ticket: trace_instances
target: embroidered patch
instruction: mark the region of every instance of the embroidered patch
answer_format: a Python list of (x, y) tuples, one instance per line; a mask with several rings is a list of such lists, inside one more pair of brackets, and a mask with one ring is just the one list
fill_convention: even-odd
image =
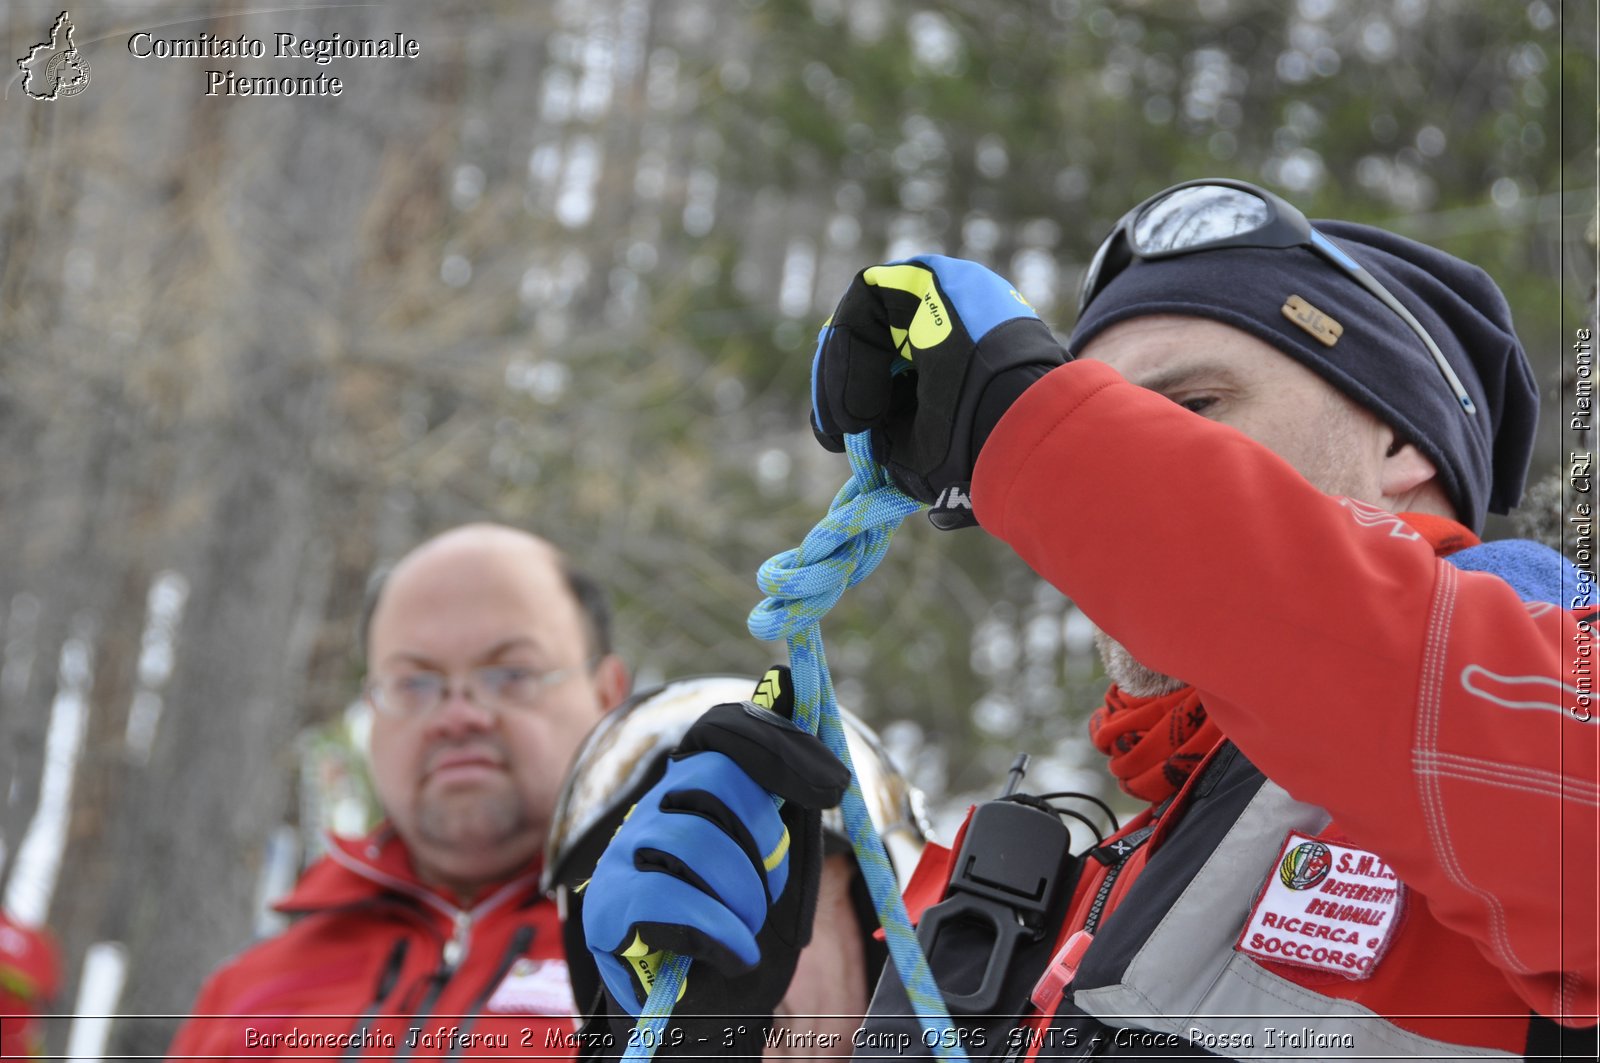
[(1298, 295), (1290, 295), (1281, 309), (1284, 316), (1325, 346), (1332, 347), (1337, 343), (1343, 332), (1343, 326)]
[(517, 960), (496, 988), (485, 1005), (488, 1012), (572, 1016), (578, 1012), (570, 989), (567, 964), (562, 960), (536, 960), (522, 958)]
[(1390, 868), (1374, 853), (1290, 830), (1236, 945), (1236, 950), (1256, 958), (1337, 973), (1355, 981), (1369, 978), (1388, 946), (1401, 910), (1404, 888)]

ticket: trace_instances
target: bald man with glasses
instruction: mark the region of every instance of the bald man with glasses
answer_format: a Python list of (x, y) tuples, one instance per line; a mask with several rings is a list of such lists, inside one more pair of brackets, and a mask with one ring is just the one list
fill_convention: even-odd
[(242, 953), (210, 977), (170, 1052), (171, 1057), (458, 1058), (572, 1054), (573, 1006), (555, 904), (539, 892), (542, 856), (563, 777), (585, 733), (629, 693), (629, 671), (611, 650), (608, 612), (600, 589), (544, 540), (501, 525), (478, 524), (453, 529), (419, 546), (392, 568), (376, 591), (363, 629), (369, 674), (363, 691), (373, 709), (369, 767), (386, 820), (365, 840), (337, 840), (278, 907), (296, 919), (287, 931)]

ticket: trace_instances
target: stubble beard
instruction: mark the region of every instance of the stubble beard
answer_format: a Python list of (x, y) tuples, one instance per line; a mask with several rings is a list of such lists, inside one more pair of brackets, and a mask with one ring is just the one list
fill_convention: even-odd
[(1094, 632), (1094, 642), (1108, 677), (1127, 695), (1140, 698), (1157, 697), (1172, 693), (1186, 685), (1183, 681), (1159, 672), (1144, 665), (1118, 641), (1096, 628)]
[(502, 792), (488, 793), (457, 793), (434, 794), (423, 799), (418, 811), (417, 827), (422, 840), (438, 848), (463, 852), (490, 850), (511, 841), (531, 829), (532, 823), (514, 794)]

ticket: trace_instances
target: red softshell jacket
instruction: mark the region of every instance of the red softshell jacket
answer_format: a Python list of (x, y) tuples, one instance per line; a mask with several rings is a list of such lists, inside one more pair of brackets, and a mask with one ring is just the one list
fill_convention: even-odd
[(1108, 366), (1087, 360), (1059, 367), (1026, 393), (993, 431), (976, 469), (972, 501), (980, 521), (1150, 667), (1194, 683), (1217, 725), (1266, 775), (1298, 800), (1323, 807), (1352, 842), (1382, 855), (1444, 934), (1458, 935), (1483, 962), (1461, 963), (1457, 949), (1440, 950), (1439, 984), (1466, 979), (1460, 999), (1482, 999), (1496, 978), (1536, 1013), (1576, 1027), (1594, 1024), (1597, 1005), (1597, 810), (1600, 806), (1600, 728), (1592, 711), (1595, 639), (1584, 612), (1522, 600), (1501, 578), (1455, 569), (1398, 518), (1315, 491), (1288, 463), (1229, 427), (1207, 421), (1129, 383)]
[(388, 829), (362, 840), (330, 840), (329, 853), (312, 866), (278, 909), (296, 917), (290, 928), (234, 957), (208, 979), (170, 1049), (169, 1059), (294, 1057), (302, 1059), (461, 1058), (574, 1054), (573, 1008), (555, 904), (538, 891), (538, 867), (487, 891), (466, 910), (416, 881), (404, 844)]
[(58, 991), (60, 982), (60, 956), (54, 937), (45, 929), (22, 925), (0, 910), (0, 1059), (18, 1059), (42, 1053), (43, 1027), (41, 1016)]

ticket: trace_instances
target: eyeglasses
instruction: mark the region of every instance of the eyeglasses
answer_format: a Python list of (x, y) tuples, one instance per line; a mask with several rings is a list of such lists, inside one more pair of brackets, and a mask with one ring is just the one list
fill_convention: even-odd
[(1097, 249), (1080, 287), (1078, 315), (1135, 259), (1155, 260), (1230, 247), (1281, 249), (1308, 247), (1345, 273), (1400, 317), (1422, 342), (1465, 412), (1475, 415), (1477, 407), (1430, 334), (1404, 305), (1362, 266), (1311, 225), (1302, 212), (1278, 196), (1244, 182), (1216, 179), (1181, 183), (1155, 195), (1125, 214)]
[[(466, 673), (461, 689), (469, 701), (484, 709), (526, 709), (532, 707), (546, 691), (576, 675), (587, 666), (574, 666), (540, 673), (522, 665), (481, 666)], [(364, 691), (373, 708), (384, 715), (398, 719), (417, 719), (430, 714), (447, 701), (454, 689), (450, 678), (438, 672), (419, 671), (400, 675), (377, 678), (367, 684)]]

